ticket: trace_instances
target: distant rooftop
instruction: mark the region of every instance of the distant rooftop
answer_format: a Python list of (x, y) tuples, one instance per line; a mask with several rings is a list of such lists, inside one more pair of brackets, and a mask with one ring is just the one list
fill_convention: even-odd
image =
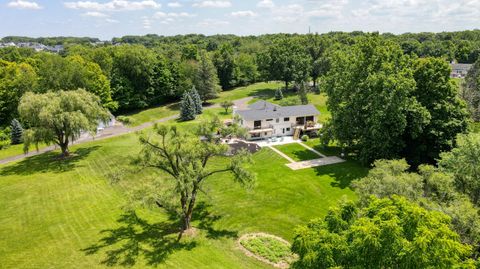
[(306, 105), (286, 106), (281, 106), (270, 103), (262, 100), (249, 105), (249, 109), (245, 110), (240, 110), (236, 111), (243, 119), (248, 120), (259, 120), (288, 117), (305, 116), (319, 115), (320, 113), (314, 106), (310, 104)]

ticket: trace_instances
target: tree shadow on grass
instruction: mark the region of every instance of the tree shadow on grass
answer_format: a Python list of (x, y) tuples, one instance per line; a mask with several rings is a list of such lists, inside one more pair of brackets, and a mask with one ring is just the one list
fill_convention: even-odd
[(320, 156), (313, 152), (307, 149), (304, 150), (296, 150), (292, 151), (292, 153), (298, 160), (303, 161), (322, 158)]
[[(98, 253), (103, 250), (106, 256), (101, 263), (107, 266), (124, 266), (128, 267), (136, 264), (140, 258), (145, 259), (146, 264), (150, 266), (156, 266), (165, 262), (170, 255), (178, 251), (185, 250), (192, 250), (198, 245), (194, 238), (183, 237), (179, 237), (180, 227), (179, 219), (174, 214), (169, 214), (168, 220), (156, 223), (150, 223), (143, 219), (133, 212), (128, 212), (121, 215), (117, 221), (121, 226), (117, 228), (107, 229), (100, 232), (103, 236), (98, 243), (81, 250), (87, 255), (92, 255)], [(210, 239), (217, 239), (223, 237), (237, 237), (237, 232), (225, 230), (216, 230), (211, 226), (222, 217), (211, 214), (208, 210), (209, 206), (206, 203), (200, 202), (195, 209), (193, 218), (199, 222), (194, 226), (206, 232), (206, 237)]]
[(87, 157), (92, 152), (101, 147), (99, 146), (93, 146), (76, 149), (69, 157), (60, 160), (58, 152), (48, 152), (26, 158), (17, 163), (0, 168), (0, 175), (4, 176), (13, 175), (30, 175), (36, 173), (44, 173), (49, 172), (60, 173), (72, 170), (74, 168), (78, 165), (77, 163)]
[(343, 163), (329, 165), (316, 167), (314, 168), (318, 176), (319, 175), (328, 175), (335, 180), (331, 183), (332, 188), (333, 187), (344, 189), (347, 188), (351, 188), (351, 183), (353, 180), (361, 178), (367, 175), (368, 169), (352, 161), (348, 161)]
[(229, 238), (235, 238), (238, 236), (238, 232), (224, 229), (215, 229), (214, 227), (216, 222), (220, 220), (222, 216), (210, 213), (210, 205), (202, 201), (196, 204), (195, 210), (192, 217), (194, 221), (198, 221), (197, 227), (202, 230), (206, 231), (206, 237), (210, 239)]

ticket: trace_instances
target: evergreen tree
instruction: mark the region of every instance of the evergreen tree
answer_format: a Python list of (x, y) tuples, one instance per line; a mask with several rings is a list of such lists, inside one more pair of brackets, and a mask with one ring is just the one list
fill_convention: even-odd
[(202, 100), (206, 101), (217, 97), (218, 93), (221, 89), (219, 85), (219, 81), (215, 67), (211, 60), (206, 52), (202, 52), (200, 55), (199, 67), (195, 79), (195, 84), (196, 88), (202, 99)]
[(190, 91), (186, 91), (183, 95), (180, 108), (181, 109), (181, 113), (180, 114), (181, 120), (186, 121), (195, 119), (196, 115), (196, 111), (194, 102), (192, 99)]
[(14, 145), (22, 143), (23, 137), (23, 129), (20, 123), (17, 119), (13, 119), (11, 123), (11, 144)]
[(279, 88), (278, 88), (275, 93), (275, 100), (279, 100), (283, 99), (283, 94), (281, 89)]
[(195, 87), (196, 86), (193, 86), (190, 92), (191, 97), (195, 106), (195, 112), (197, 115), (202, 114), (203, 110), (202, 104), (202, 100), (198, 92)]

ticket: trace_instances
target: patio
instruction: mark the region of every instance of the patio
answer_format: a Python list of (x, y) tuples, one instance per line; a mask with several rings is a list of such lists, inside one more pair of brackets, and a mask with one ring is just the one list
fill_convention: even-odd
[(261, 147), (268, 147), (272, 146), (283, 145), (292, 143), (296, 143), (301, 140), (295, 140), (294, 141), (293, 136), (285, 136), (281, 137), (274, 137), (263, 140), (259, 140), (254, 142), (259, 145)]

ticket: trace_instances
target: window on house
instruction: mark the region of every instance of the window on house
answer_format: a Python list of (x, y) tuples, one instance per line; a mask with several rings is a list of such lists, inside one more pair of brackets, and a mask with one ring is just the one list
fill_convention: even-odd
[(273, 121), (273, 119), (266, 119), (266, 121)]
[(285, 117), (284, 120), (284, 122), (289, 122), (290, 120), (290, 118), (289, 117)]
[(279, 123), (279, 118), (277, 118), (276, 121), (276, 123)]
[(290, 128), (286, 128), (286, 131), (289, 132), (290, 132)]

